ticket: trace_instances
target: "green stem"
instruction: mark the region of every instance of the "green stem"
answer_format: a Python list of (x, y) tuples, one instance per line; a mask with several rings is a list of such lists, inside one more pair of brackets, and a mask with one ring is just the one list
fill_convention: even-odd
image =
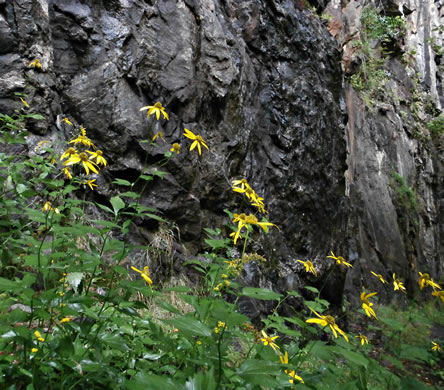
[(248, 241), (249, 232), (249, 228), (247, 226), (247, 231), (244, 242), (242, 254), (241, 258), (241, 262), (243, 260), (246, 250), (247, 241)]
[(218, 370), (219, 368), (218, 377), (218, 381), (216, 389), (217, 390), (219, 389), (221, 384), (222, 378), (222, 365), (221, 346), (221, 342), (223, 337), (224, 331), (225, 333), (226, 326), (224, 326), (221, 332), (217, 343), (218, 357)]

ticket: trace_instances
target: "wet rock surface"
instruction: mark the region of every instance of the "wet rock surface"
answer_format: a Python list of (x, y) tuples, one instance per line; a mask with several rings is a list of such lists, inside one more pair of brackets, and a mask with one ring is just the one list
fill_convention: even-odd
[[(143, 204), (158, 208), (174, 226), (186, 251), (176, 262), (203, 249), (204, 227), (220, 227), (229, 221), (223, 209), (243, 213), (241, 195), (231, 192), (231, 179), (246, 178), (258, 194), (264, 197), (269, 219), (280, 227), (250, 246), (268, 259), (267, 265), (257, 266), (261, 276), (250, 278), (251, 270), (245, 271), (245, 283), (279, 290), (296, 289), (308, 281), (302, 265), (295, 259), (311, 259), (321, 275), (318, 288), (333, 262), (325, 257), (331, 249), (349, 260), (355, 267), (347, 273), (339, 271), (324, 290), (325, 297), (339, 304), (344, 287), (353, 290), (368, 283), (370, 269), (390, 278), (393, 271), (413, 284), (417, 271), (427, 269), (435, 278), (441, 271), (443, 214), (442, 151), (414, 137), (415, 128), (400, 113), (410, 109), (402, 104), (410, 100), (412, 76), (396, 58), (391, 64), (393, 88), (400, 91), (400, 98), (370, 111), (345, 80), (346, 63), (353, 63), (352, 40), (359, 26), (360, 11), (368, 2), (316, 2), (318, 13), (328, 9), (333, 16), (327, 23), (301, 1), (284, 0), (252, 1), (217, 0), (111, 1), (103, 2), (69, 0), (45, 1), (20, 0), (0, 3), (0, 111), (7, 113), (21, 106), (13, 92), (25, 92), (34, 110), (46, 116), (46, 121), (30, 124), (30, 130), (40, 136), (59, 140), (62, 151), (64, 139), (72, 137), (71, 130), (59, 122), (65, 116), (84, 128), (109, 159), (109, 166), (99, 178), (98, 194), (87, 195), (101, 200), (117, 193), (112, 178), (132, 180), (141, 172), (145, 160), (155, 165), (174, 142), (182, 143), (182, 152), (161, 170), (171, 173), (163, 179), (156, 178), (144, 194)], [(402, 175), (416, 192), (419, 209), (407, 213), (399, 205), (391, 183), (393, 171)], [(430, 58), (422, 55), (423, 83), (437, 103), (442, 96), (435, 68), (425, 65)], [(170, 115), (170, 121), (147, 119), (138, 109), (160, 100)], [(202, 136), (211, 148), (199, 157), (182, 135), (185, 127)], [(158, 229), (157, 222), (141, 220), (133, 238), (142, 242)], [(167, 142), (153, 149), (140, 141), (150, 139), (158, 131), (163, 131)], [(28, 64), (39, 57), (43, 70), (29, 68)], [(418, 15), (414, 4), (408, 4), (412, 19)], [(422, 26), (439, 17), (440, 9), (436, 17), (421, 20)], [(261, 312), (253, 304), (251, 311)]]

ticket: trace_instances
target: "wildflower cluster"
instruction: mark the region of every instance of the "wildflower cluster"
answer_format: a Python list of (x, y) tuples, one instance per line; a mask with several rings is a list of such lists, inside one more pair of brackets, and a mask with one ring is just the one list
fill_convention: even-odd
[(226, 323), (222, 321), (218, 321), (217, 325), (214, 329), (214, 332), (217, 334), (225, 330), (227, 327)]
[[(202, 137), (202, 136), (195, 134), (187, 128), (184, 128), (184, 136), (189, 139), (193, 141), (190, 147), (190, 152), (197, 147), (199, 155), (201, 155), (203, 147), (209, 150), (208, 146)], [(157, 120), (160, 120), (160, 115), (162, 114), (164, 119), (169, 120), (169, 116), (162, 104), (159, 102), (157, 102), (153, 105), (141, 107), (140, 111), (148, 110), (147, 113), (147, 120), (151, 115), (155, 115)], [(182, 146), (178, 143), (173, 143), (169, 151), (173, 153), (179, 154)], [(158, 131), (152, 138), (153, 143), (156, 139), (160, 139), (166, 142), (163, 131)]]
[[(72, 179), (72, 174), (71, 167), (79, 165), (84, 169), (86, 176), (90, 175), (90, 173), (99, 174), (100, 166), (106, 167), (108, 163), (106, 159), (103, 157), (103, 153), (101, 150), (97, 150), (91, 139), (87, 137), (86, 129), (81, 126), (79, 135), (67, 143), (75, 146), (71, 146), (62, 153), (60, 160), (63, 161), (63, 170), (67, 179)], [(94, 188), (96, 179), (87, 179), (81, 182), (87, 185), (92, 189)], [(64, 122), (72, 126), (72, 122), (68, 118), (64, 118)], [(86, 148), (88, 148), (96, 149), (93, 151)]]
[(251, 205), (257, 208), (259, 212), (265, 214), (266, 212), (263, 201), (265, 199), (259, 196), (258, 196), (251, 186), (248, 183), (246, 179), (242, 179), (238, 180), (234, 180), (232, 183), (232, 191), (239, 193), (243, 193), (247, 198), (250, 201)]

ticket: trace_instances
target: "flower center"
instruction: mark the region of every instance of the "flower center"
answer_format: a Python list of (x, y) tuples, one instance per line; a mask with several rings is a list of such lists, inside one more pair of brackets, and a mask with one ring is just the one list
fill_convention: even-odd
[(83, 152), (79, 154), (79, 157), (82, 162), (87, 162), (89, 159), (87, 154)]

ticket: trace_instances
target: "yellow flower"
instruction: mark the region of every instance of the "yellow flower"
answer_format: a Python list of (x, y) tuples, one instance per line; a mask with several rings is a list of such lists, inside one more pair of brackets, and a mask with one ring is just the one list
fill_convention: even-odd
[(61, 324), (66, 323), (71, 321), (72, 320), (68, 317), (63, 318), (60, 322)]
[(89, 186), (91, 190), (94, 190), (94, 187), (97, 187), (97, 184), (93, 183), (97, 180), (95, 179), (91, 180), (87, 180), (82, 182), (82, 184), (87, 185)]
[(190, 149), (191, 152), (197, 145), (199, 155), (201, 155), (201, 145), (208, 149), (209, 151), (209, 149), (202, 137), (200, 135), (196, 135), (189, 130), (185, 128), (184, 130), (185, 130), (184, 136), (194, 141), (191, 146)]
[(35, 331), (34, 334), (34, 335), (37, 339), (38, 341), (43, 342), (45, 341), (43, 337), (41, 335), (39, 331)]
[(137, 272), (141, 274), (142, 278), (146, 281), (147, 284), (151, 286), (153, 283), (150, 277), (149, 268), (148, 266), (145, 266), (143, 270), (144, 271), (141, 271), (138, 269), (132, 266), (131, 265), (131, 269), (132, 269)]
[[(285, 370), (286, 373), (291, 377), (301, 382), (301, 383), (305, 383), (301, 377), (297, 375), (296, 374), (294, 370), (288, 372), (288, 370)], [(294, 380), (293, 379), (289, 379), (289, 382), (293, 384), (294, 382)]]
[(220, 328), (226, 328), (226, 323), (221, 321), (218, 321), (217, 327), (218, 326)]
[(32, 348), (31, 351), (31, 353), (37, 353), (38, 352), (38, 348)]
[(175, 153), (179, 154), (181, 148), (180, 144), (176, 143), (173, 143), (173, 144), (170, 150), (171, 152), (175, 152)]
[(31, 61), (28, 66), (29, 67), (31, 67), (35, 68), (42, 69), (42, 66), (39, 59), (34, 59), (36, 60)]
[(372, 274), (376, 277), (383, 283), (387, 283), (381, 274), (376, 274), (375, 272), (371, 271)]
[(24, 100), (21, 96), (20, 99), (23, 104), (26, 108), (30, 108), (30, 107), (26, 100)]
[(419, 272), (420, 277), (418, 281), (420, 289), (422, 290), (425, 286), (430, 285), (434, 290), (439, 289), (440, 291), (441, 287), (431, 279), (429, 274), (427, 273), (422, 274), (424, 273)]
[(63, 169), (64, 171), (65, 176), (69, 179), (72, 179), (72, 175), (70, 170), (69, 168), (65, 168)]
[(52, 207), (50, 202), (49, 201), (45, 202), (45, 203), (42, 208), (42, 211), (47, 211), (52, 210)]
[(271, 349), (272, 347), (275, 352), (279, 352), (277, 350), (281, 348), (276, 344), (273, 342), (279, 337), (277, 336), (271, 337), (267, 335), (265, 331), (263, 329), (261, 332), (263, 336), (263, 338), (259, 339), (263, 342), (264, 346), (270, 345)]
[(279, 357), (282, 364), (288, 364), (288, 352), (286, 351), (283, 357), (281, 354)]
[(344, 258), (341, 256), (336, 257), (332, 251), (331, 252), (331, 256), (327, 256), (327, 258), (331, 258), (335, 260), (336, 260), (336, 264), (339, 265), (344, 264), (345, 266), (352, 267), (352, 265), (350, 263), (346, 262)]
[(234, 235), (234, 244), (236, 244), (238, 238), (243, 227), (245, 227), (249, 225), (255, 225), (259, 226), (266, 232), (268, 232), (268, 226), (273, 226), (279, 229), (276, 225), (270, 222), (259, 222), (255, 216), (251, 214), (250, 215), (246, 215), (242, 213), (243, 214), (234, 214), (233, 222), (237, 222), (238, 224), (238, 229), (236, 233)]
[[(239, 180), (234, 180), (232, 181), (233, 191), (235, 191), (235, 188), (238, 189), (244, 190), (247, 188), (251, 188), (251, 187), (248, 183), (246, 179), (241, 179)], [(239, 186), (240, 187), (235, 187), (237, 186)], [(236, 192), (238, 192), (237, 190)]]
[(436, 296), (440, 298), (443, 303), (444, 303), (444, 291), (433, 291), (432, 294), (434, 296)]
[(364, 345), (365, 343), (367, 344), (369, 343), (368, 339), (365, 335), (361, 335), (361, 334), (357, 336), (355, 336), (355, 337), (360, 339), (361, 343), (361, 345)]
[(395, 277), (395, 273), (393, 273), (393, 279), (394, 291), (399, 290), (403, 292), (406, 292), (406, 289), (400, 279), (398, 279)]
[(57, 209), (59, 208), (53, 208), (50, 202), (49, 201), (45, 202), (45, 203), (42, 208), (42, 211), (51, 211), (51, 210), (55, 212), (57, 214), (58, 214), (61, 212)]
[(344, 337), (347, 342), (349, 342), (348, 338), (345, 332), (341, 330), (335, 322), (335, 318), (329, 315), (324, 316), (319, 314), (314, 310), (310, 308), (310, 309), (318, 318), (311, 318), (305, 321), (308, 323), (315, 323), (319, 324), (323, 327), (329, 326), (333, 333), (335, 338), (338, 338), (337, 333), (339, 333)]
[(152, 139), (152, 141), (154, 141), (158, 138), (162, 139), (165, 143), (166, 142), (164, 136), (163, 132), (158, 132), (156, 133), (155, 133)]
[[(289, 379), (290, 384), (291, 383), (294, 383), (294, 379), (296, 379), (300, 381), (302, 383), (304, 383), (303, 379), (299, 376), (297, 376), (294, 370), (289, 370), (285, 369), (284, 372), (290, 376), (291, 378), (295, 378), (293, 379)], [(288, 364), (288, 355), (287, 350), (284, 355), (285, 356), (280, 355), (279, 357), (282, 364)]]
[(160, 113), (162, 113), (165, 119), (169, 120), (169, 116), (168, 115), (165, 111), (165, 109), (160, 102), (156, 102), (153, 106), (147, 106), (140, 108), (140, 110), (138, 111), (148, 110), (147, 115), (147, 119), (150, 115), (155, 114), (158, 121), (160, 118)]
[(296, 261), (301, 263), (305, 266), (305, 270), (308, 274), (310, 271), (313, 275), (317, 276), (317, 273), (312, 262), (308, 260), (306, 261), (296, 260)]
[(362, 303), (362, 307), (368, 316), (371, 318), (373, 316), (376, 320), (377, 318), (377, 317), (374, 311), (371, 307), (374, 304), (369, 301), (369, 298), (377, 294), (376, 292), (367, 294), (364, 292), (362, 292), (360, 296), (361, 301)]
[(433, 346), (432, 349), (433, 350), (439, 352), (441, 352), (441, 348), (439, 344), (435, 342), (432, 341)]
[(61, 155), (60, 160), (71, 157), (73, 155), (79, 154), (78, 153), (76, 149), (72, 147), (70, 147)]
[(91, 147), (95, 149), (96, 148), (92, 141), (86, 135), (86, 129), (84, 129), (83, 127), (79, 130), (81, 130), (81, 135), (80, 135), (74, 139), (68, 142), (68, 144), (74, 143), (74, 145), (77, 145), (79, 143), (80, 143), (86, 146)]
[(101, 164), (105, 166), (107, 165), (107, 162), (103, 156), (103, 152), (100, 150), (95, 151), (97, 152), (92, 152), (88, 150), (85, 151), (90, 154), (92, 159), (95, 159), (97, 164)]
[(65, 161), (63, 165), (68, 166), (73, 165), (79, 163), (81, 163), (83, 166), (87, 175), (89, 175), (89, 170), (97, 174), (99, 173), (97, 168), (99, 168), (97, 164), (90, 160), (88, 156), (85, 152), (81, 152), (83, 153), (72, 155), (69, 159)]
[(71, 125), (73, 125), (71, 121), (66, 117), (62, 120), (69, 125), (73, 126)]
[(196, 342), (197, 345), (202, 345), (202, 341), (199, 340), (197, 341)]

